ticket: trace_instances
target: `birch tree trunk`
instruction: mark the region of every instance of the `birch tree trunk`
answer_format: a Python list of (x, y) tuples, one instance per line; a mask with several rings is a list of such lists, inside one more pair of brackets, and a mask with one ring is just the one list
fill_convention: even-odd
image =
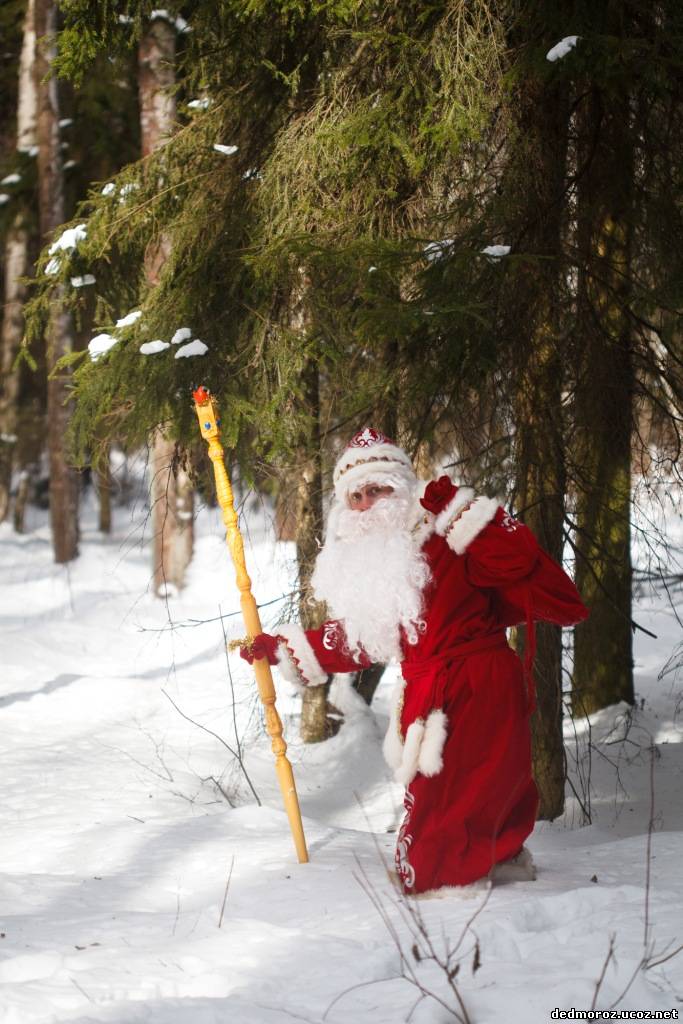
[[(0, 523), (9, 515), (12, 475), (16, 462), (19, 428), (19, 372), (13, 368), (23, 335), (23, 307), (27, 294), (27, 288), (22, 279), (27, 277), (30, 271), (29, 254), (29, 233), (24, 212), (18, 212), (6, 236), (3, 265), (4, 273), (4, 300), (0, 333)], [(36, 93), (33, 75), (33, 64), (35, 56), (35, 41), (33, 0), (28, 0), (24, 21), (22, 47), (20, 60), (17, 103), (17, 150), (28, 150), (36, 144)]]
[(18, 438), (19, 386), (19, 373), (13, 367), (22, 340), (24, 324), (22, 311), (28, 288), (22, 279), (29, 273), (29, 234), (23, 214), (18, 213), (8, 233), (5, 244), (4, 273), (4, 302), (0, 340), (0, 522), (4, 521), (9, 513), (11, 483)]
[[(150, 439), (150, 495), (153, 532), (153, 582), (155, 594), (166, 597), (171, 589), (182, 587), (193, 549), (193, 493), (187, 468), (175, 442), (160, 424)], [(166, 18), (155, 17), (141, 41), (139, 51), (139, 87), (142, 148), (143, 156), (147, 156), (162, 146), (174, 131), (176, 110), (173, 89), (175, 81), (175, 29)], [(146, 253), (145, 270), (148, 284), (153, 287), (158, 283), (164, 263), (169, 254), (168, 238), (160, 237)]]
[[(63, 304), (63, 288), (57, 288), (46, 341), (48, 380), (47, 397), (48, 427), (48, 447), (50, 474), (50, 516), (55, 562), (66, 563), (78, 555), (78, 511), (79, 481), (76, 473), (66, 461), (66, 438), (69, 419), (68, 398), (70, 373), (67, 369), (55, 373), (56, 364), (61, 357), (71, 352), (73, 347), (73, 327), (71, 319)], [(59, 132), (60, 113), (56, 77), (49, 75), (54, 58), (57, 12), (54, 0), (34, 0), (34, 24), (36, 37), (40, 42), (36, 49), (34, 68), (38, 106), (37, 126), (40, 227), (42, 237), (45, 242), (65, 220), (64, 184)]]
[[(22, 464), (22, 446), (20, 442), (23, 433), (20, 412), (20, 375), (14, 364), (21, 342), (24, 328), (23, 309), (28, 289), (23, 279), (29, 276), (31, 265), (31, 240), (26, 214), (20, 211), (16, 215), (5, 240), (4, 267), (4, 301), (0, 331), (0, 523), (9, 515), (11, 485), (14, 468), (18, 469), (18, 493), (14, 511), (14, 524), (17, 532), (23, 532), (25, 499), (28, 489), (27, 471)], [(35, 55), (34, 0), (28, 0), (24, 19), (17, 102), (17, 149), (22, 152), (32, 149), (37, 143), (36, 131), (37, 101), (33, 69)]]

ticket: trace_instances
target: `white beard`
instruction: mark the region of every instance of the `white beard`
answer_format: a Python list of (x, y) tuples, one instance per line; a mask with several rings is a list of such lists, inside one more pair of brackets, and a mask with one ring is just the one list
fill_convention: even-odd
[(316, 599), (326, 602), (332, 615), (343, 622), (350, 653), (357, 656), (362, 649), (374, 662), (383, 663), (401, 659), (400, 632), (401, 627), (409, 643), (415, 644), (426, 626), (422, 619), (424, 589), (431, 576), (419, 543), (410, 532), (417, 519), (416, 505), (411, 495), (383, 498), (365, 512), (354, 511), (336, 502), (330, 513), (326, 541), (318, 556), (311, 582)]

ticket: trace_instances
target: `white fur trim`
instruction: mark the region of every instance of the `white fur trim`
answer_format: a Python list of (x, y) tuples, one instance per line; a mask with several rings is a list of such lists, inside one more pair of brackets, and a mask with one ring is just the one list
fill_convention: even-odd
[(351, 491), (370, 483), (397, 488), (401, 486), (413, 487), (416, 479), (412, 467), (404, 465), (396, 461), (366, 461), (355, 464), (336, 480), (335, 487), (335, 495), (344, 501)]
[(475, 495), (472, 488), (464, 487), (460, 487), (455, 495), (444, 509), (435, 517), (435, 531), (442, 536), (446, 535), (453, 520), (463, 507), (473, 500)]
[(305, 681), (284, 641), (278, 645), (277, 652), (277, 662), (279, 671), (282, 677), (288, 682), (294, 686), (298, 694), (302, 695), (306, 685)]
[[(387, 464), (398, 463), (412, 471), (412, 462), (405, 451), (387, 439), (375, 433), (374, 436), (377, 440), (361, 444), (354, 444), (360, 435), (356, 435), (352, 442), (346, 447), (338, 459), (334, 469), (333, 478), (335, 486), (343, 475), (352, 467), (365, 463), (381, 460)], [(367, 430), (362, 433), (372, 435), (373, 431)]]
[(408, 728), (404, 745), (401, 766), (394, 772), (394, 777), (397, 782), (407, 787), (417, 774), (420, 749), (424, 734), (425, 727), (422, 719), (416, 719)]
[(435, 520), (434, 514), (428, 511), (419, 503), (419, 499), (423, 497), (429, 481), (422, 480), (418, 480), (416, 488), (414, 492), (415, 506), (415, 524), (412, 528), (411, 533), (416, 544), (421, 547), (434, 532)]
[(519, 854), (515, 857), (494, 865), (488, 875), (495, 885), (521, 881), (535, 881), (537, 874), (532, 855), (527, 847), (523, 847)]
[(498, 500), (484, 497), (478, 497), (453, 525), (446, 536), (448, 544), (456, 554), (463, 554), (469, 545), (475, 538), (495, 516), (499, 506)]
[(429, 715), (425, 723), (424, 734), (419, 753), (418, 764), (418, 769), (425, 777), (432, 777), (440, 773), (443, 767), (443, 749), (447, 736), (447, 730), (448, 720), (446, 714), (441, 710), (433, 710)]
[(280, 643), (278, 647), (278, 665), (283, 677), (297, 685), (321, 685), (327, 682), (328, 674), (322, 669), (308, 640), (303, 629), (297, 624), (289, 623), (278, 627), (278, 634), (284, 638), (284, 642)]
[(404, 745), (399, 732), (399, 717), (398, 712), (399, 704), (406, 682), (401, 678), (396, 685), (391, 700), (391, 710), (389, 724), (383, 743), (383, 754), (386, 762), (395, 772), (400, 768), (403, 756)]
[(492, 887), (492, 881), (488, 878), (483, 878), (466, 885), (456, 886), (443, 886), (437, 889), (432, 889), (418, 894), (406, 893), (413, 899), (421, 900), (440, 899), (455, 897), (461, 899), (473, 899), (486, 897)]

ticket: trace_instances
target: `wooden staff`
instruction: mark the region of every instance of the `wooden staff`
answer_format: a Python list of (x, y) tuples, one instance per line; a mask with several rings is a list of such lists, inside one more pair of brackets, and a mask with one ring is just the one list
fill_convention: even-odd
[[(201, 386), (194, 393), (195, 406), (202, 435), (208, 443), (208, 450), (214, 469), (217, 495), (226, 529), (226, 537), (236, 574), (244, 623), (250, 640), (263, 632), (257, 605), (251, 591), (251, 581), (246, 569), (242, 536), (239, 530), (231, 484), (225, 466), (219, 431), (220, 421), (215, 403), (207, 389)], [(266, 728), (271, 738), (278, 778), (299, 862), (308, 863), (308, 855), (292, 767), (287, 758), (282, 723), (275, 706), (276, 695), (269, 663), (266, 658), (254, 659), (253, 666), (260, 697), (264, 707)]]

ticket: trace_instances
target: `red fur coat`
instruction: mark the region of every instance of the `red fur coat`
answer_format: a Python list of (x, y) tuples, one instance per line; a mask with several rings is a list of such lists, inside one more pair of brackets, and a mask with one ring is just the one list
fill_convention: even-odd
[[(412, 894), (447, 885), (465, 885), (488, 874), (493, 865), (516, 855), (534, 826), (538, 795), (531, 774), (528, 716), (533, 707), (533, 624), (536, 619), (569, 626), (584, 619), (588, 613), (568, 575), (540, 548), (531, 531), (488, 498), (478, 497), (444, 477), (428, 486), (421, 502), (424, 512), (418, 535), (432, 576), (424, 594), (424, 629), (413, 646), (402, 640), (402, 679), (384, 746), (385, 756), (406, 788), (406, 815), (397, 840), (396, 863), (404, 888)], [(332, 621), (310, 632), (291, 625), (280, 628), (279, 665), (285, 676), (305, 686), (325, 683), (329, 673), (355, 671), (368, 664), (348, 654), (342, 623)], [(505, 626), (527, 623), (526, 671), (506, 640)]]

